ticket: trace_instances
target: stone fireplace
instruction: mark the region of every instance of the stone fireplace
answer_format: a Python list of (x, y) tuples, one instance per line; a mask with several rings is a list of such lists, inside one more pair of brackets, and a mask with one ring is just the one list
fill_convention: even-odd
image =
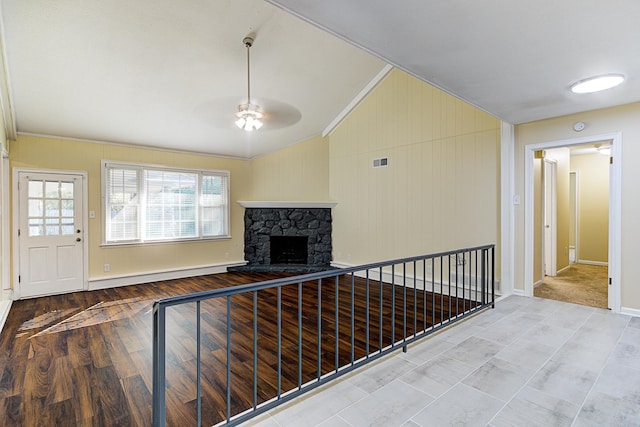
[(331, 202), (237, 202), (245, 207), (244, 222), (244, 253), (247, 264), (240, 268), (245, 271), (280, 271), (309, 272), (329, 269), (332, 255), (332, 224), (331, 209), (336, 204)]

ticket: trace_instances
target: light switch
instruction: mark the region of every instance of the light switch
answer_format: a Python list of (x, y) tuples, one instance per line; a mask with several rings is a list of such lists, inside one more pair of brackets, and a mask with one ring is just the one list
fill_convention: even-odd
[(520, 196), (518, 195), (514, 195), (513, 198), (513, 204), (516, 205), (520, 205), (521, 201)]
[(92, 219), (96, 217), (95, 211), (89, 211), (89, 218), (93, 218)]

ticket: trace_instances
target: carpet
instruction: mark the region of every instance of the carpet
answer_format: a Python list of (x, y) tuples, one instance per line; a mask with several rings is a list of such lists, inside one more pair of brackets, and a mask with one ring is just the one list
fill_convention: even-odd
[(608, 308), (608, 267), (583, 264), (571, 264), (570, 268), (566, 270), (554, 277), (549, 276), (545, 276), (543, 283), (534, 289), (534, 296), (600, 308)]

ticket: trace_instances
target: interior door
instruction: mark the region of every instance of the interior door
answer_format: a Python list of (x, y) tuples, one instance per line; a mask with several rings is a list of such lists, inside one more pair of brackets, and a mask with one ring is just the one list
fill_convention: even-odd
[(22, 298), (70, 292), (82, 290), (84, 286), (84, 235), (82, 226), (83, 188), (83, 180), (81, 175), (68, 174), (36, 173), (20, 172), (18, 185), (19, 215), (18, 223), (19, 255), (18, 297)]
[(544, 159), (544, 166), (543, 174), (544, 186), (544, 245), (544, 273), (548, 276), (557, 276), (557, 163)]

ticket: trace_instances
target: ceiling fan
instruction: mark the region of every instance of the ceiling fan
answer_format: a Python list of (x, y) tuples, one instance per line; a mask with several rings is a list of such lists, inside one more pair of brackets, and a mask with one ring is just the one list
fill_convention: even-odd
[(253, 46), (254, 39), (248, 36), (243, 39), (243, 44), (245, 45), (247, 52), (247, 103), (238, 105), (238, 112), (236, 113), (237, 119), (235, 123), (237, 127), (246, 131), (251, 131), (260, 129), (263, 124), (261, 120), (263, 119), (264, 115), (260, 110), (259, 106), (251, 103), (251, 90), (250, 67), (250, 48)]
[(263, 124), (267, 124), (266, 129), (275, 129), (290, 126), (298, 122), (301, 118), (301, 113), (295, 108), (285, 103), (267, 99), (261, 98), (262, 105), (257, 105), (251, 97), (251, 85), (250, 50), (254, 43), (254, 37), (250, 36), (246, 36), (242, 42), (246, 49), (247, 55), (247, 97), (246, 102), (238, 104), (238, 110), (235, 114), (235, 125), (240, 129), (250, 132), (262, 128)]

